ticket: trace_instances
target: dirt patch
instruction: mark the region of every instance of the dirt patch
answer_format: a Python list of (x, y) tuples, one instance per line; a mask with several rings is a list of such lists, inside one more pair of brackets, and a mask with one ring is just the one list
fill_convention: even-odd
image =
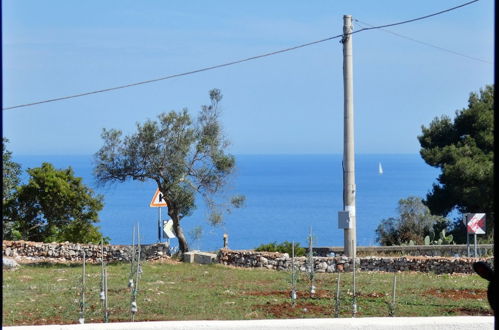
[(356, 294), (357, 297), (374, 298), (383, 298), (389, 295), (385, 293), (376, 292), (372, 292), (370, 293), (360, 293)]
[(449, 310), (446, 312), (453, 313), (457, 313), (458, 315), (471, 316), (492, 316), (494, 315), (491, 310), (489, 310), (481, 308), (454, 308)]
[[(335, 297), (335, 293), (325, 290), (317, 290), (313, 297), (311, 297), (309, 291), (298, 291), (297, 294), (298, 298), (327, 299), (332, 299)], [(281, 290), (276, 290), (272, 291), (253, 291), (243, 292), (244, 295), (253, 296), (275, 296), (289, 298), (291, 294), (291, 291)], [(388, 294), (379, 292), (373, 292), (367, 293), (357, 292), (356, 295), (357, 297), (372, 298), (383, 298), (389, 295)], [(353, 295), (350, 293), (346, 293), (350, 296)]]
[[(291, 291), (283, 290), (275, 290), (273, 291), (255, 291), (243, 292), (244, 295), (255, 296), (273, 296), (286, 297), (290, 297), (291, 293)], [(332, 296), (330, 292), (325, 290), (316, 290), (316, 293), (311, 297), (310, 292), (306, 291), (297, 291), (297, 294), (298, 298), (313, 298), (319, 299), (326, 298), (332, 298)]]
[(164, 257), (152, 260), (148, 260), (147, 262), (153, 264), (180, 264), (183, 262), (178, 259), (170, 257), (166, 256), (168, 257)]
[(465, 299), (480, 299), (487, 300), (487, 291), (484, 289), (471, 289), (467, 290), (449, 289), (432, 289), (424, 292), (424, 295), (428, 295), (456, 300)]
[(290, 302), (284, 302), (286, 303), (274, 304), (268, 303), (260, 305), (256, 305), (255, 307), (258, 311), (262, 311), (267, 314), (271, 315), (275, 318), (300, 318), (307, 317), (307, 315), (311, 317), (331, 315), (332, 312), (331, 307), (326, 306), (316, 305), (312, 303), (297, 303), (293, 306)]

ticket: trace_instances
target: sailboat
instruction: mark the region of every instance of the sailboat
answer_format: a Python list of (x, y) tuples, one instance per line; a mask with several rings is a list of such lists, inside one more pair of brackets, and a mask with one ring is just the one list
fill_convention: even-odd
[(378, 174), (379, 173), (381, 176), (383, 173), (383, 169), (381, 163), (379, 162)]

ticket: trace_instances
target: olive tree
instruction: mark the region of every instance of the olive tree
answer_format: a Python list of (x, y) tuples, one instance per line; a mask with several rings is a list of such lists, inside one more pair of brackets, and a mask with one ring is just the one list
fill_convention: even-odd
[(102, 184), (110, 182), (123, 182), (130, 179), (142, 181), (151, 180), (155, 182), (167, 204), (168, 214), (173, 222), (173, 229), (178, 239), (179, 249), (182, 253), (190, 250), (180, 223), (183, 218), (191, 214), (196, 205), (196, 196), (201, 196), (211, 210), (209, 220), (214, 225), (222, 223), (224, 211), (230, 209), (231, 204), (240, 207), (244, 199), (241, 195), (231, 198), (221, 196), (228, 179), (235, 168), (235, 157), (225, 152), (229, 144), (223, 134), (221, 125), (219, 121), (220, 113), (219, 103), (223, 97), (219, 89), (214, 89), (209, 92), (211, 104), (203, 106), (194, 121), (186, 109), (160, 114), (156, 120), (147, 120), (143, 124), (137, 123), (135, 133), (126, 136), (118, 129), (104, 129), (102, 135), (104, 143), (95, 156), (96, 163), (94, 172), (98, 182)]

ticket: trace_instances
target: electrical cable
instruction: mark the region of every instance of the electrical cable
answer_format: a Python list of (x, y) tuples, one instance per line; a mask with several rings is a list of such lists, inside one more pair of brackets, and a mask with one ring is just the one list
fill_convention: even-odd
[[(426, 42), (415, 39), (414, 38), (403, 35), (384, 28), (379, 28), (381, 31), (386, 32), (405, 39), (421, 44), (437, 49), (443, 51), (456, 55), (467, 58), (473, 60), (478, 61), (489, 64), (493, 64), (493, 62), (486, 60), (474, 57), (464, 54), (442, 47)], [(373, 25), (365, 22), (363, 22), (357, 19), (353, 20), (358, 23), (362, 28), (363, 26), (361, 25), (365, 25), (370, 27), (374, 27)]]
[(365, 28), (362, 29), (357, 31), (352, 32), (351, 34), (362, 32), (367, 30), (378, 29), (405, 24), (428, 18), (442, 14), (447, 12), (452, 11), (471, 4), (480, 1), (478, 0), (473, 0), (468, 2), (448, 9), (444, 10), (431, 14), (408, 20), (402, 21), (400, 22), (383, 25)]
[[(2, 110), (7, 110), (37, 105), (46, 103), (59, 101), (74, 98), (116, 90), (151, 83), (174, 78), (211, 70), (233, 65), (253, 60), (278, 54), (309, 46), (331, 40), (343, 37), (345, 35), (342, 34), (288, 48), (254, 56), (243, 59), (212, 66), (186, 72), (148, 80), (109, 88), (87, 92), (56, 98), (2, 108)], [(405, 24), (435, 16), (458, 9), (476, 2), (480, 0), (473, 0), (463, 4), (431, 14), (416, 18), (395, 23), (364, 28), (360, 30), (354, 31), (348, 34), (354, 34), (369, 30), (380, 29), (387, 27)]]
[(3, 108), (3, 110), (7, 110), (17, 108), (31, 106), (39, 104), (52, 102), (79, 97), (121, 89), (139, 85), (146, 84), (178, 77), (184, 76), (228, 66), (233, 65), (252, 60), (282, 53), (319, 43), (342, 37), (342, 35), (335, 36), (316, 41), (272, 52), (251, 57), (226, 63), (203, 68), (187, 72), (167, 76), (149, 80), (104, 89), (73, 95), (41, 101), (19, 105)]

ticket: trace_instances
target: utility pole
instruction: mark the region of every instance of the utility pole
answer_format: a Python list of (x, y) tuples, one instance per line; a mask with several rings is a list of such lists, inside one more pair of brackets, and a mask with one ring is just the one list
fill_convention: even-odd
[(347, 257), (356, 258), (356, 210), (355, 195), (356, 191), (355, 178), (354, 141), (353, 94), (353, 72), (352, 49), (352, 34), (353, 28), (351, 15), (344, 15), (343, 36), (342, 40), (344, 60), (343, 66), (344, 86), (344, 143), (343, 166), (343, 202), (344, 210), (339, 212), (339, 227), (344, 229), (344, 253)]

